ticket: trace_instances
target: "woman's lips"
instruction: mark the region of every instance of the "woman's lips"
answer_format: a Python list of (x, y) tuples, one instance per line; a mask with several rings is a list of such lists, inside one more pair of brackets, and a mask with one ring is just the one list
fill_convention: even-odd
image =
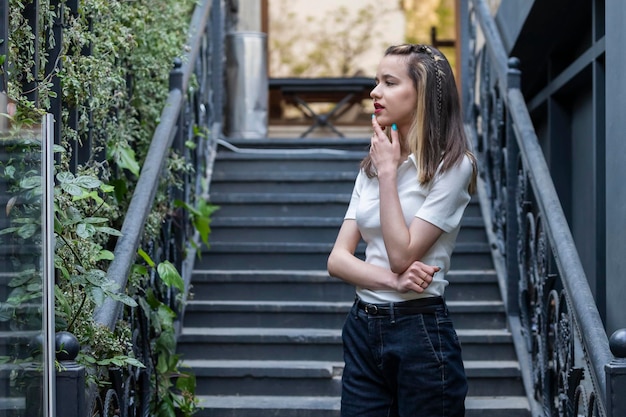
[(382, 111), (385, 108), (382, 105), (378, 104), (375, 103), (374, 106), (374, 113), (376, 114)]

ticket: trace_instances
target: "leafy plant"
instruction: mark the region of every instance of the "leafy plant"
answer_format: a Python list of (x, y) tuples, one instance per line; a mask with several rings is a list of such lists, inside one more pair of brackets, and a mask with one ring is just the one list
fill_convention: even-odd
[[(118, 288), (106, 275), (120, 228), (168, 91), (167, 81), (172, 62), (184, 49), (185, 31), (196, 0), (80, 0), (75, 11), (67, 4), (55, 8), (49, 0), (39, 0), (40, 28), (34, 34), (23, 14), (28, 1), (10, 0), (8, 42), (6, 85), (8, 95), (17, 103), (17, 113), (9, 117), (16, 132), (38, 122), (56, 98), (62, 102), (60, 142), (56, 148), (55, 224), (57, 285), (55, 289), (57, 329), (71, 331), (83, 347), (77, 360), (90, 367), (154, 367), (157, 390), (152, 410), (160, 416), (172, 415), (175, 409), (187, 416), (195, 412), (195, 377), (178, 369), (181, 360), (175, 353), (173, 325), (177, 313), (163, 301), (162, 290), (180, 294), (184, 290), (181, 276), (171, 261), (161, 260), (155, 264), (143, 250), (127, 289)], [(210, 216), (216, 208), (201, 201), (198, 207), (171, 199), (172, 192), (192, 170), (182, 155), (172, 152), (169, 156), (143, 238), (146, 247), (158, 239), (163, 223), (178, 209), (186, 209), (205, 245), (210, 231)], [(11, 182), (16, 199), (9, 199), (5, 209), (11, 213), (11, 220), (0, 233), (1, 238), (18, 243), (36, 239), (39, 222), (37, 203), (27, 204), (26, 196), (37, 197), (41, 192), (39, 171), (15, 159), (3, 161), (0, 176)], [(132, 335), (125, 317), (112, 331), (93, 322), (93, 310), (108, 297), (121, 301), (128, 312), (140, 309), (150, 321), (154, 364), (147, 363), (145, 358), (136, 358), (133, 352)], [(41, 288), (34, 260), (23, 259), (19, 271), (11, 282), (11, 294), (0, 306), (0, 318), (16, 323), (28, 316), (15, 313), (26, 303), (40, 296)], [(63, 19), (63, 42), (58, 56), (50, 56), (55, 40), (53, 34), (54, 22)], [(106, 384), (106, 373), (94, 370), (88, 379)], [(63, 86), (59, 93), (55, 89), (56, 80)]]

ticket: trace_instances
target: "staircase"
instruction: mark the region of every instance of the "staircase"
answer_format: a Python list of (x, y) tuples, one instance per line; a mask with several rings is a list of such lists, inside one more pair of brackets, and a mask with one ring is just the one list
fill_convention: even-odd
[[(179, 351), (197, 377), (197, 393), (203, 408), (197, 416), (231, 417), (314, 417), (339, 416), (342, 365), (341, 326), (354, 298), (354, 289), (340, 280), (327, 277), (326, 261), (346, 210), (359, 162), (365, 155), (368, 141), (353, 139), (281, 140), (229, 141), (238, 149), (220, 146), (215, 164), (210, 190), (211, 202), (222, 207), (213, 216), (210, 246), (196, 262), (190, 300), (186, 308), (182, 332), (178, 342)], [(469, 387), (466, 417), (526, 417), (530, 414), (493, 264), (478, 203), (472, 200), (466, 212), (453, 257), (447, 299), (462, 344)]]

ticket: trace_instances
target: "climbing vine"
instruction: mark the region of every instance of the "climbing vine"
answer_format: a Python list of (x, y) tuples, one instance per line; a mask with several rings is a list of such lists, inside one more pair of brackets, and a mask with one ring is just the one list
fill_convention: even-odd
[[(150, 291), (143, 290), (151, 275), (158, 271), (163, 285), (180, 288), (180, 275), (169, 261), (156, 264), (142, 251), (126, 291), (121, 293), (105, 276), (120, 228), (168, 91), (168, 77), (174, 58), (183, 54), (189, 19), (197, 0), (79, 0), (75, 9), (64, 1), (39, 0), (39, 26), (34, 33), (25, 16), (25, 9), (32, 6), (32, 0), (9, 0), (9, 39), (0, 40), (8, 43), (9, 55), (0, 57), (0, 63), (6, 62), (5, 85), (1, 87), (15, 104), (15, 113), (0, 116), (10, 120), (14, 135), (49, 111), (53, 100), (62, 100), (61, 141), (55, 149), (55, 234), (56, 238), (55, 263), (57, 274), (55, 315), (57, 331), (71, 331), (84, 348), (77, 359), (85, 365), (142, 367), (148, 365), (133, 356), (131, 333), (123, 321), (113, 331), (93, 323), (94, 309), (108, 297), (114, 297), (130, 308), (140, 308), (148, 316), (155, 341), (154, 351), (160, 355), (155, 367), (158, 392), (150, 415), (169, 416), (174, 408), (189, 416), (195, 411), (194, 378), (178, 371), (178, 357), (172, 342), (174, 313)], [(145, 227), (145, 241), (157, 240), (164, 220), (182, 203), (171, 201), (168, 190), (181, 185), (181, 176), (191, 170), (180, 154), (171, 153), (149, 219)], [(31, 205), (24, 203), (12, 205), (11, 224), (0, 232), (0, 238), (17, 242), (33, 239), (35, 217)], [(40, 175), (16, 159), (0, 162), (0, 176), (16, 196), (37, 196), (37, 185), (17, 177), (16, 172), (35, 178)], [(17, 317), (15, 311), (24, 300), (36, 297), (41, 288), (27, 283), (33, 278), (32, 269), (23, 268), (30, 271), (11, 283), (12, 291), (0, 305), (0, 321)], [(190, 208), (193, 223), (202, 225), (205, 239), (212, 207)], [(63, 36), (58, 56), (50, 55), (57, 41), (53, 35), (55, 23), (62, 22)], [(100, 374), (91, 374), (90, 382), (106, 383)], [(53, 85), (58, 79), (62, 87), (60, 97)], [(31, 152), (32, 148), (24, 146), (20, 152)], [(78, 151), (83, 154), (77, 165)]]

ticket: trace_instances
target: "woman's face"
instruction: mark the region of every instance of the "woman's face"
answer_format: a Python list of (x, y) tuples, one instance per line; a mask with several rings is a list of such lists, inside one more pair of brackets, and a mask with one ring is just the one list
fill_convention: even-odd
[(390, 126), (394, 123), (396, 123), (401, 134), (406, 134), (412, 123), (416, 111), (417, 93), (414, 84), (408, 74), (406, 57), (395, 55), (387, 55), (380, 61), (376, 75), (376, 86), (370, 94), (374, 103), (374, 113), (380, 126)]

